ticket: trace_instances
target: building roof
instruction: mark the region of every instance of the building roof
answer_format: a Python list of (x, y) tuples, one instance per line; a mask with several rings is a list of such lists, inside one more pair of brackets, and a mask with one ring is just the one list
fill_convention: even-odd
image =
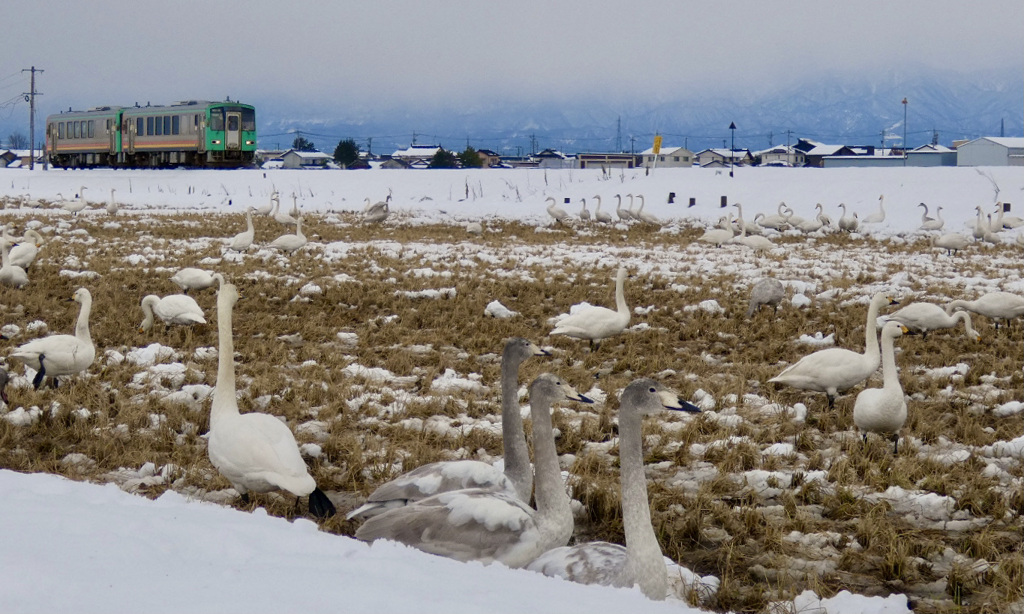
[(987, 140), (1008, 148), (1024, 148), (1024, 137), (981, 137), (967, 144), (982, 140)]
[(806, 156), (829, 156), (834, 155), (846, 146), (842, 145), (833, 145), (819, 144), (806, 152)]
[[(658, 155), (670, 155), (678, 151), (689, 151), (687, 148), (679, 146), (662, 146)], [(654, 155), (653, 147), (645, 150), (641, 152), (641, 155), (649, 156)]]
[(403, 150), (396, 150), (392, 155), (393, 158), (432, 158), (442, 148), (437, 145), (416, 145), (414, 144)]
[(294, 154), (303, 159), (315, 160), (326, 159), (331, 159), (332, 157), (325, 153), (317, 151), (302, 151), (291, 149), (286, 152), (282, 155)]
[(911, 150), (910, 153), (951, 153), (956, 151), (940, 144), (926, 144)]

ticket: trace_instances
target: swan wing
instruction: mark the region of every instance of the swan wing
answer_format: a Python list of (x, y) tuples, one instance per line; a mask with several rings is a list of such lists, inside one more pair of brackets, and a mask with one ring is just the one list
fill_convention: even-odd
[(828, 348), (808, 355), (784, 370), (777, 376), (768, 381), (790, 385), (800, 388), (824, 392), (831, 388), (843, 390), (853, 386), (867, 378), (878, 369), (879, 361), (875, 361), (873, 365), (868, 357), (862, 354), (841, 348)]
[(211, 461), (231, 482), (259, 492), (275, 489), (287, 490), (298, 496), (304, 496), (313, 491), (316, 486), (300, 454), (297, 442), (288, 426), (272, 415), (260, 413), (248, 413), (218, 424), (217, 428), (211, 430), (208, 446)]
[(624, 576), (627, 557), (627, 550), (624, 546), (607, 542), (591, 542), (552, 549), (542, 554), (528, 565), (527, 569), (552, 577), (559, 577), (576, 583), (622, 587), (631, 586), (633, 582), (628, 582)]

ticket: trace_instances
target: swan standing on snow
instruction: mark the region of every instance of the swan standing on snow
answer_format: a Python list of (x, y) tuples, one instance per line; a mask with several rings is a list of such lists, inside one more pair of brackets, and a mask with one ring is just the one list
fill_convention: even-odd
[[(272, 213), (272, 216), (275, 220), (284, 225), (292, 225), (296, 223), (296, 218), (288, 213), (280, 210), (280, 200), (278, 200)], [(292, 195), (293, 201), (293, 207), (297, 209), (297, 198), (294, 194)]]
[(586, 200), (585, 198), (581, 198), (581, 209), (578, 215), (581, 221), (586, 222), (591, 221), (591, 212), (587, 209)]
[(21, 267), (11, 263), (10, 252), (10, 244), (5, 241), (0, 243), (0, 251), (2, 251), (2, 267), (0, 267), (0, 283), (8, 286), (20, 288), (28, 284), (29, 279), (25, 270)]
[(555, 401), (566, 400), (588, 403), (592, 401), (552, 374), (546, 373), (538, 377), (529, 387), (535, 461), (536, 510), (515, 496), (478, 489), (465, 489), (438, 494), (407, 505), (389, 510), (367, 520), (355, 533), (357, 539), (370, 542), (380, 539), (397, 541), (429, 553), (462, 561), (499, 562), (513, 568), (523, 567), (548, 550), (566, 545), (572, 534), (574, 524), (569, 497), (562, 480), (553, 433), (551, 409)]
[(782, 231), (788, 226), (788, 217), (786, 214), (786, 204), (784, 201), (779, 203), (776, 214), (755, 216), (755, 221), (762, 227)]
[(859, 226), (858, 215), (855, 211), (851, 216), (847, 216), (847, 208), (845, 203), (840, 203), (839, 206), (843, 212), (838, 222), (838, 226), (841, 231), (851, 232), (856, 232)]
[(884, 195), (880, 195), (879, 199), (879, 211), (865, 217), (861, 222), (865, 224), (875, 224), (884, 222), (886, 215), (884, 208)]
[(110, 198), (106, 205), (106, 212), (110, 215), (116, 215), (119, 210), (119, 206), (114, 197), (114, 194), (116, 190), (115, 188), (110, 188)]
[(942, 307), (934, 304), (921, 302), (908, 305), (882, 318), (887, 321), (894, 321), (904, 325), (912, 332), (922, 334), (923, 338), (931, 330), (954, 328), (960, 320), (964, 321), (966, 335), (972, 340), (981, 341), (981, 336), (973, 327), (969, 313), (965, 311), (958, 311), (951, 315), (946, 313)]
[[(616, 213), (620, 221), (627, 222), (631, 221), (633, 219), (631, 211), (622, 207), (622, 197), (620, 194), (616, 194), (617, 204)], [(632, 195), (628, 195), (630, 196), (632, 202)]]
[(604, 339), (622, 333), (628, 325), (630, 320), (630, 313), (624, 297), (624, 283), (627, 273), (625, 267), (619, 267), (616, 278), (615, 285), (616, 311), (604, 307), (588, 305), (561, 316), (556, 325), (549, 335), (564, 335), (578, 339), (587, 339), (590, 343), (591, 350), (596, 350)]
[(232, 310), (238, 299), (238, 292), (233, 284), (222, 283), (218, 292), (217, 307), (219, 342), (217, 380), (212, 399), (208, 447), (210, 461), (241, 495), (243, 502), (248, 502), (248, 492), (264, 493), (276, 490), (284, 490), (298, 497), (309, 495), (309, 509), (311, 514), (321, 519), (333, 516), (337, 510), (328, 498), (317, 486), (304, 462), (293, 434), (287, 425), (272, 415), (255, 412), (241, 414), (237, 406), (232, 329)]
[(528, 565), (527, 569), (578, 583), (622, 587), (639, 586), (644, 595), (653, 600), (665, 600), (668, 592), (668, 577), (665, 559), (652, 524), (644, 469), (642, 445), (642, 420), (644, 416), (656, 414), (665, 409), (678, 411), (701, 412), (695, 405), (681, 401), (676, 394), (650, 379), (642, 378), (631, 382), (621, 394), (619, 413), (620, 483), (625, 546), (606, 542), (592, 542), (556, 548), (543, 554)]
[(368, 197), (366, 199), (363, 214), (363, 221), (366, 223), (380, 223), (386, 220), (390, 213), (389, 205), (391, 197), (390, 193), (384, 201), (379, 201), (371, 205)]
[(84, 195), (86, 187), (81, 185), (79, 194), (77, 200), (68, 201), (61, 204), (61, 209), (75, 215), (85, 209), (89, 204)]
[(149, 332), (152, 328), (154, 321), (154, 315), (168, 326), (175, 324), (182, 325), (205, 324), (206, 322), (202, 309), (194, 299), (186, 295), (169, 295), (162, 298), (156, 295), (146, 295), (141, 302), (141, 308), (144, 314), (144, 319), (139, 328), (139, 332)]
[(235, 235), (227, 246), (227, 249), (233, 251), (244, 252), (248, 250), (252, 244), (254, 239), (254, 228), (252, 220), (253, 207), (248, 207), (246, 211), (246, 217), (247, 229), (244, 231)]
[(734, 231), (732, 230), (731, 213), (725, 219), (726, 228), (716, 227), (708, 229), (696, 240), (714, 245), (718, 248), (723, 244), (731, 241), (735, 235)]
[(294, 234), (289, 234), (281, 235), (268, 245), (269, 248), (278, 249), (291, 255), (300, 248), (307, 244), (307, 239), (303, 233), (301, 228), (302, 216), (300, 215), (296, 220), (296, 230)]
[(898, 453), (898, 433), (905, 423), (907, 416), (907, 407), (904, 393), (899, 381), (895, 360), (894, 340), (904, 334), (909, 332), (908, 328), (897, 322), (888, 322), (883, 326), (881, 334), (881, 361), (883, 373), (883, 388), (866, 388), (857, 395), (853, 411), (854, 422), (863, 435), (865, 443), (867, 438), (867, 433), (872, 432), (891, 436), (894, 444), (894, 454)]
[[(928, 231), (937, 231), (942, 229), (944, 225), (944, 221), (941, 215), (942, 206), (938, 206), (936, 209), (936, 216), (934, 219), (930, 218), (925, 220), (926, 215), (923, 215), (920, 229)], [(927, 213), (927, 206), (922, 203), (920, 204), (926, 206), (925, 213)]]
[(1006, 208), (1010, 205), (1005, 205), (1001, 201), (996, 204), (996, 219), (993, 225), (993, 231), (1000, 231), (1004, 229), (1015, 229), (1024, 225), (1024, 219), (1016, 216), (1005, 216)]
[(216, 275), (201, 269), (188, 267), (180, 270), (171, 277), (171, 281), (180, 287), (185, 294), (190, 290), (201, 290), (209, 288), (213, 286), (217, 283), (217, 279)]
[(269, 201), (264, 205), (254, 209), (255, 213), (266, 216), (271, 215), (275, 208), (275, 205), (279, 206), (280, 202), (279, 194), (275, 189), (271, 194)]
[(529, 503), (533, 487), (533, 473), (518, 400), (518, 375), (521, 364), (531, 356), (549, 355), (527, 339), (517, 337), (507, 341), (503, 350), (501, 368), (503, 460), (504, 472), (491, 464), (476, 460), (442, 461), (423, 465), (378, 487), (367, 499), (367, 503), (347, 514), (346, 519), (361, 518), (366, 519), (384, 512), (440, 493), (471, 488), (491, 492), (499, 492)]
[(80, 288), (73, 294), (73, 300), (81, 305), (74, 335), (52, 335), (26, 343), (11, 353), (10, 358), (19, 359), (27, 366), (37, 371), (33, 384), (37, 390), (46, 376), (51, 376), (55, 389), (58, 384), (58, 377), (82, 372), (92, 365), (95, 355), (95, 347), (91, 338), (88, 322), (91, 310), (92, 300), (90, 292), (84, 288)]
[(613, 222), (612, 216), (607, 211), (601, 211), (602, 200), (600, 195), (596, 195), (592, 198), (598, 202), (594, 214), (594, 218), (597, 222), (609, 224)]
[(973, 301), (959, 300), (952, 301), (945, 306), (945, 313), (951, 314), (958, 309), (964, 309), (993, 319), (997, 329), (999, 325), (999, 320), (1004, 320), (1008, 326), (1009, 320), (1024, 315), (1024, 297), (1011, 293), (998, 291), (986, 294)]
[(547, 197), (545, 202), (549, 202), (546, 208), (548, 215), (557, 223), (567, 223), (569, 216), (567, 212), (556, 204), (555, 198), (551, 197)]
[(731, 239), (731, 242), (740, 244), (752, 250), (757, 255), (762, 255), (777, 246), (771, 240), (766, 237), (758, 235), (747, 235), (747, 225), (740, 218), (740, 235)]
[(947, 254), (951, 256), (956, 254), (960, 249), (964, 249), (969, 243), (968, 238), (960, 233), (954, 232), (941, 235), (934, 240), (934, 245), (947, 250)]
[(634, 214), (634, 217), (640, 221), (653, 225), (662, 226), (663, 222), (656, 216), (648, 212), (644, 212), (645, 198), (642, 194), (637, 196), (640, 200), (640, 205), (638, 209)]
[(777, 312), (778, 307), (785, 295), (783, 284), (776, 279), (772, 278), (763, 278), (754, 284), (750, 292), (749, 305), (746, 317), (751, 317), (760, 306), (765, 305), (771, 306)]
[(842, 348), (828, 348), (809, 354), (785, 369), (777, 376), (767, 381), (782, 384), (801, 389), (826, 393), (828, 400), (828, 408), (833, 409), (836, 396), (870, 377), (878, 368), (880, 358), (876, 323), (879, 311), (883, 306), (898, 303), (884, 293), (877, 293), (872, 298), (867, 313), (865, 337), (865, 350), (863, 354)]

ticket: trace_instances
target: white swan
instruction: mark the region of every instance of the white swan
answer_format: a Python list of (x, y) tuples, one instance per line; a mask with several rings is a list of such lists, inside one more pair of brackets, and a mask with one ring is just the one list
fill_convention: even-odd
[(511, 568), (523, 567), (547, 550), (566, 545), (572, 533), (574, 523), (569, 498), (561, 477), (551, 419), (551, 405), (558, 400), (592, 402), (552, 374), (542, 374), (529, 387), (535, 461), (536, 510), (514, 496), (477, 489), (467, 489), (438, 494), (402, 507), (394, 508), (369, 519), (354, 533), (357, 539), (370, 542), (380, 539), (397, 541), (430, 553), (463, 561), (500, 562)]
[(390, 213), (389, 205), (391, 197), (389, 193), (385, 201), (379, 201), (371, 205), (368, 197), (367, 199), (363, 214), (363, 221), (366, 223), (380, 223), (386, 220)]
[(530, 570), (584, 584), (595, 584), (618, 587), (638, 586), (649, 599), (664, 600), (668, 593), (668, 576), (665, 559), (652, 524), (644, 469), (642, 445), (642, 420), (645, 415), (653, 415), (664, 409), (680, 411), (701, 412), (696, 406), (681, 401), (676, 394), (650, 379), (642, 378), (631, 382), (621, 394), (618, 420), (619, 432), (620, 483), (625, 546), (604, 542), (592, 542), (557, 548), (547, 551), (527, 566)]
[(965, 332), (969, 339), (980, 341), (982, 336), (973, 328), (969, 313), (965, 311), (957, 311), (951, 315), (946, 313), (941, 306), (930, 303), (921, 302), (908, 305), (881, 318), (886, 321), (894, 321), (904, 325), (911, 331), (926, 336), (929, 330), (953, 328), (962, 320), (965, 326)]
[(806, 221), (806, 219), (800, 216), (796, 215), (793, 209), (787, 205), (785, 208), (786, 214), (787, 223), (792, 227), (798, 226)]
[(567, 212), (556, 204), (555, 198), (551, 197), (547, 197), (545, 202), (549, 202), (546, 208), (548, 215), (557, 223), (567, 223), (569, 216)]
[[(275, 207), (271, 215), (275, 220), (284, 225), (294, 225), (297, 221), (295, 217), (286, 212), (280, 210), (280, 199), (275, 203)], [(293, 201), (293, 205), (297, 208), (297, 198), (294, 194), (292, 195)]]
[(731, 239), (731, 242), (740, 244), (750, 249), (757, 255), (762, 255), (777, 246), (771, 240), (766, 237), (758, 235), (747, 235), (747, 225), (740, 218), (740, 235)]
[(627, 274), (625, 267), (619, 267), (615, 281), (616, 311), (604, 307), (590, 305), (584, 306), (561, 316), (556, 325), (549, 335), (565, 335), (573, 338), (589, 340), (591, 349), (596, 350), (602, 340), (622, 333), (628, 325), (630, 320), (630, 312), (624, 297), (624, 284)]
[(75, 200), (63, 202), (61, 205), (61, 209), (76, 216), (80, 212), (86, 208), (89, 204), (84, 195), (86, 188), (85, 186), (81, 186), (78, 198)]
[(273, 190), (269, 200), (265, 205), (255, 208), (254, 209), (255, 213), (266, 216), (271, 215), (275, 208), (275, 204), (279, 206), (280, 201), (279, 194), (276, 190)]
[(897, 337), (909, 332), (908, 328), (897, 322), (888, 322), (883, 326), (881, 334), (881, 361), (883, 373), (883, 388), (866, 388), (857, 395), (853, 411), (854, 423), (862, 433), (865, 441), (869, 432), (891, 435), (894, 445), (894, 454), (898, 452), (898, 433), (906, 421), (907, 409), (904, 393), (899, 381), (895, 360), (894, 341)]
[(707, 230), (696, 240), (706, 243), (712, 244), (720, 248), (723, 243), (731, 242), (735, 234), (732, 229), (731, 214), (726, 217), (726, 228), (716, 227)]
[(799, 222), (794, 226), (805, 233), (811, 233), (820, 230), (831, 222), (823, 213), (823, 209), (821, 203), (817, 203), (815, 207), (818, 212), (814, 218), (809, 219)]
[(365, 519), (379, 514), (389, 509), (400, 507), (439, 493), (472, 488), (492, 492), (500, 492), (529, 503), (533, 488), (533, 473), (518, 400), (518, 375), (521, 364), (531, 357), (550, 354), (524, 338), (517, 337), (507, 340), (502, 355), (501, 370), (503, 459), (504, 471), (491, 464), (475, 460), (441, 461), (420, 466), (378, 487), (367, 499), (367, 503), (348, 513), (346, 519), (360, 518)]
[[(748, 223), (744, 220), (742, 205), (741, 203), (734, 203), (733, 206), (737, 208), (737, 218), (733, 221), (739, 229), (746, 228), (748, 235), (759, 235), (763, 234), (763, 230), (756, 222)], [(761, 216), (763, 219), (763, 214)]]
[(777, 208), (777, 213), (765, 216), (755, 216), (755, 221), (764, 228), (768, 228), (776, 230), (784, 230), (788, 225), (788, 217), (785, 212), (786, 206), (785, 202), (780, 202)]
[(296, 229), (294, 234), (289, 234), (281, 235), (269, 244), (268, 247), (274, 249), (278, 249), (290, 255), (307, 244), (307, 239), (301, 230), (302, 216), (300, 215), (296, 220)]
[(247, 226), (246, 230), (235, 235), (227, 246), (228, 250), (243, 252), (248, 251), (254, 240), (254, 228), (252, 219), (253, 207), (248, 207), (246, 211), (246, 222)]
[(1024, 315), (1024, 297), (1006, 292), (998, 291), (986, 294), (973, 301), (961, 300), (954, 300), (947, 304), (945, 308), (946, 313), (950, 314), (959, 309), (964, 309), (987, 317), (994, 320), (997, 329), (999, 325), (999, 320), (1004, 320), (1008, 325), (1008, 320)]
[(984, 240), (987, 235), (991, 234), (991, 230), (989, 222), (985, 217), (981, 206), (976, 206), (977, 215), (974, 226), (972, 230), (972, 234), (975, 239)]
[(947, 254), (951, 256), (955, 254), (958, 250), (963, 249), (969, 244), (968, 238), (961, 233), (953, 232), (944, 234), (936, 238), (933, 243), (936, 246), (947, 250)]
[(116, 190), (115, 188), (110, 188), (110, 198), (106, 205), (106, 212), (110, 215), (116, 215), (119, 210), (119, 206), (114, 197), (114, 194)]
[(33, 383), (37, 390), (46, 376), (51, 376), (55, 388), (58, 384), (58, 377), (82, 372), (92, 364), (95, 357), (95, 347), (91, 338), (88, 322), (91, 310), (92, 300), (90, 292), (84, 288), (78, 288), (73, 296), (73, 300), (81, 305), (74, 335), (52, 335), (26, 343), (11, 353), (10, 358), (19, 359), (27, 366), (37, 370)]
[[(936, 217), (925, 220), (926, 215), (922, 217), (922, 222), (920, 229), (928, 231), (937, 231), (942, 229), (944, 225), (944, 221), (941, 215), (942, 207), (938, 206), (936, 209)], [(920, 204), (926, 207), (925, 211), (927, 214), (927, 206), (922, 203)]]
[(201, 269), (190, 267), (179, 269), (170, 279), (186, 293), (190, 290), (201, 290), (209, 288), (215, 285), (217, 281), (216, 275)]
[[(616, 213), (620, 221), (627, 222), (633, 220), (632, 214), (630, 210), (622, 208), (622, 197), (620, 194), (616, 194), (617, 204), (616, 209)], [(631, 197), (631, 204), (632, 202), (632, 195), (628, 195)]]
[(877, 293), (872, 298), (867, 313), (865, 337), (865, 350), (864, 354), (841, 348), (828, 348), (809, 354), (785, 369), (777, 376), (767, 381), (827, 394), (829, 410), (834, 408), (835, 396), (867, 379), (878, 369), (880, 358), (877, 331), (878, 312), (883, 306), (897, 303), (884, 293)]
[(206, 320), (202, 309), (194, 299), (184, 294), (178, 295), (169, 295), (162, 298), (156, 295), (146, 295), (141, 302), (141, 308), (144, 314), (144, 319), (139, 328), (139, 332), (147, 332), (151, 330), (154, 322), (154, 315), (168, 326), (175, 324), (182, 325), (205, 324)]
[(662, 226), (664, 222), (654, 215), (644, 211), (645, 201), (645, 196), (641, 194), (636, 197), (640, 199), (640, 205), (638, 209), (634, 214), (635, 218), (642, 222), (658, 226)]
[(465, 228), (466, 232), (470, 234), (482, 234), (484, 230), (482, 223), (478, 221), (472, 221), (466, 223)]
[(238, 299), (238, 294), (234, 284), (222, 283), (218, 292), (217, 309), (219, 342), (217, 380), (212, 399), (208, 445), (208, 454), (211, 462), (242, 496), (243, 502), (248, 502), (248, 492), (262, 493), (277, 490), (284, 490), (298, 497), (309, 495), (309, 511), (317, 518), (326, 518), (335, 514), (335, 507), (319, 488), (309, 473), (292, 432), (286, 424), (273, 415), (255, 412), (241, 414), (237, 406), (232, 329), (232, 310)]
[(865, 224), (875, 224), (884, 222), (886, 215), (884, 207), (884, 195), (880, 195), (879, 199), (879, 211), (866, 216), (861, 222)]
[(0, 243), (0, 251), (2, 251), (2, 267), (0, 267), (0, 283), (8, 286), (20, 288), (28, 284), (29, 279), (25, 270), (21, 267), (12, 263), (10, 256), (10, 244), (5, 241)]
[(587, 208), (586, 199), (581, 197), (581, 208), (578, 214), (578, 216), (582, 222), (588, 222), (592, 220), (591, 212)]
[(822, 222), (823, 227), (832, 227), (832, 221), (831, 217), (824, 213), (822, 204), (817, 202), (816, 207), (818, 213), (815, 218)]
[(842, 209), (843, 213), (838, 222), (838, 226), (841, 231), (851, 232), (856, 232), (859, 226), (858, 215), (855, 211), (851, 216), (847, 216), (847, 210), (845, 202), (838, 205)]
[(1005, 212), (1008, 206), (1001, 202), (997, 202), (996, 205), (996, 219), (993, 225), (993, 231), (997, 228), (1000, 230), (1007, 229), (1015, 229), (1024, 225), (1024, 219), (1016, 216), (1005, 216)]
[(601, 211), (602, 200), (600, 195), (596, 195), (592, 198), (598, 202), (594, 214), (594, 218), (597, 222), (604, 223), (613, 223), (612, 215), (605, 211)]
[(772, 278), (763, 278), (754, 284), (750, 292), (749, 305), (746, 317), (750, 317), (763, 305), (771, 306), (776, 313), (778, 307), (785, 295), (783, 284), (776, 279)]

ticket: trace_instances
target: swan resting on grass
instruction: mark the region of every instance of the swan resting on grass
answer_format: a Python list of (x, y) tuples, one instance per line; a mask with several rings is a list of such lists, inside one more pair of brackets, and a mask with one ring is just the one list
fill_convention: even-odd
[(71, 299), (81, 305), (74, 335), (52, 335), (28, 342), (11, 353), (10, 358), (21, 360), (26, 366), (35, 369), (37, 373), (33, 381), (34, 388), (39, 389), (46, 376), (53, 378), (53, 385), (57, 388), (59, 376), (74, 374), (84, 371), (93, 363), (95, 356), (95, 347), (91, 338), (88, 321), (90, 316), (92, 301), (91, 293), (85, 288), (78, 288)]
[(195, 300), (187, 295), (169, 295), (162, 298), (156, 295), (148, 295), (141, 300), (141, 307), (144, 314), (144, 319), (139, 328), (139, 332), (147, 332), (151, 330), (154, 322), (154, 315), (167, 325), (175, 324), (182, 325), (205, 324), (206, 320), (201, 308)]
[(666, 410), (701, 412), (698, 407), (680, 400), (676, 394), (651, 379), (641, 377), (629, 384), (621, 395), (619, 414), (620, 475), (623, 525), (625, 536), (625, 546), (606, 542), (593, 542), (555, 548), (542, 554), (526, 567), (530, 570), (584, 584), (595, 584), (618, 587), (638, 586), (649, 599), (663, 600), (667, 597), (668, 585), (667, 560), (663, 555), (651, 521), (642, 450), (642, 417)]
[(885, 293), (877, 293), (872, 298), (867, 313), (865, 337), (865, 350), (863, 354), (843, 348), (828, 348), (809, 354), (785, 369), (777, 376), (767, 381), (782, 384), (801, 389), (826, 393), (828, 400), (828, 408), (833, 410), (835, 398), (838, 394), (864, 381), (878, 370), (880, 358), (876, 321), (881, 307), (898, 303)]
[(185, 294), (190, 290), (200, 290), (212, 287), (217, 283), (217, 279), (216, 275), (201, 269), (189, 267), (179, 270), (170, 280), (180, 287)]
[(891, 436), (894, 444), (894, 454), (898, 453), (898, 433), (905, 423), (907, 416), (907, 406), (903, 390), (900, 384), (895, 361), (894, 340), (900, 336), (910, 332), (907, 327), (897, 322), (888, 322), (882, 327), (881, 340), (881, 361), (883, 373), (883, 388), (866, 388), (857, 395), (853, 411), (854, 422), (863, 435), (865, 443), (867, 438), (867, 433), (872, 432)]
[(275, 490), (284, 490), (298, 497), (309, 495), (309, 511), (315, 517), (323, 519), (335, 515), (335, 506), (318, 487), (309, 473), (292, 432), (286, 424), (273, 415), (256, 412), (241, 414), (237, 405), (232, 330), (232, 310), (238, 299), (237, 290), (233, 284), (222, 283), (218, 292), (217, 306), (219, 342), (217, 380), (212, 400), (208, 446), (208, 454), (211, 462), (242, 496), (243, 502), (248, 502), (248, 492), (266, 493)]
[(501, 368), (502, 408), (502, 425), (504, 456), (504, 472), (491, 464), (474, 460), (442, 461), (423, 465), (380, 486), (367, 498), (367, 503), (347, 514), (346, 519), (369, 518), (390, 509), (400, 507), (439, 493), (470, 488), (492, 492), (497, 492), (529, 502), (533, 487), (533, 474), (518, 401), (518, 375), (521, 364), (530, 357), (549, 354), (530, 341), (517, 337), (507, 341), (503, 350)]
[(592, 350), (597, 349), (602, 340), (622, 333), (628, 325), (630, 320), (630, 313), (624, 297), (624, 283), (627, 273), (625, 267), (619, 267), (615, 283), (616, 311), (604, 307), (588, 305), (562, 315), (549, 335), (563, 335), (574, 338), (588, 340)]
[(959, 321), (963, 321), (965, 326), (965, 332), (968, 338), (975, 341), (981, 341), (981, 335), (973, 328), (970, 314), (965, 311), (957, 311), (951, 315), (946, 313), (942, 308), (934, 303), (912, 303), (882, 318), (887, 321), (894, 321), (904, 325), (913, 333), (918, 333), (925, 337), (930, 330), (954, 328)]
[(513, 568), (524, 567), (547, 550), (566, 545), (572, 534), (574, 524), (569, 497), (561, 477), (551, 418), (551, 406), (557, 401), (568, 400), (588, 403), (592, 402), (556, 376), (546, 372), (534, 380), (529, 387), (535, 461), (536, 510), (514, 496), (477, 489), (467, 489), (441, 493), (404, 506), (392, 509), (368, 519), (355, 533), (357, 539), (370, 542), (380, 539), (393, 540), (429, 553), (462, 561), (476, 561), (486, 564), (496, 561)]

